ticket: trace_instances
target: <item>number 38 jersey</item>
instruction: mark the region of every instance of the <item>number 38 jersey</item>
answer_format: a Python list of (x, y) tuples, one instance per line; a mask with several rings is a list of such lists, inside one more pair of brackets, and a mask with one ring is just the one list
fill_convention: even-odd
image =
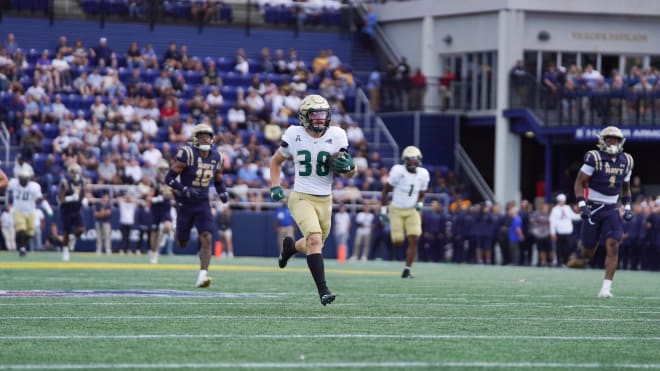
[(329, 157), (343, 148), (348, 148), (348, 142), (346, 132), (339, 127), (330, 126), (322, 136), (318, 138), (311, 137), (302, 126), (290, 126), (282, 136), (282, 143), (279, 150), (284, 157), (293, 159), (295, 166), (295, 181), (293, 189), (298, 192), (320, 196), (330, 195), (333, 181), (333, 175), (329, 165)]
[(222, 166), (222, 159), (220, 153), (213, 149), (211, 149), (209, 156), (205, 158), (202, 157), (198, 149), (185, 144), (176, 152), (176, 160), (184, 163), (188, 166), (180, 173), (180, 182), (185, 186), (195, 188), (201, 196), (200, 199), (208, 198), (209, 186), (215, 178), (215, 174)]
[(418, 201), (420, 191), (426, 191), (430, 180), (429, 171), (422, 167), (417, 167), (415, 173), (408, 172), (405, 166), (401, 164), (397, 164), (392, 167), (389, 173), (388, 182), (393, 188), (391, 206), (398, 208), (413, 208)]

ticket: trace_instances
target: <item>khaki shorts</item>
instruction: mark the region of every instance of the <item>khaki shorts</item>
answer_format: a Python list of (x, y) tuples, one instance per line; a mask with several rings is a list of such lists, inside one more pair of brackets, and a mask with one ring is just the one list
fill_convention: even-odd
[(34, 221), (35, 217), (34, 213), (24, 213), (20, 211), (14, 210), (13, 213), (14, 223), (14, 227), (16, 231), (25, 231), (28, 236), (31, 237), (35, 235), (35, 230)]
[(310, 195), (294, 191), (289, 195), (288, 204), (292, 217), (303, 235), (306, 239), (311, 233), (321, 233), (323, 243), (329, 234), (331, 226), (332, 204), (332, 196), (318, 196)]
[(389, 206), (388, 209), (388, 215), (390, 220), (391, 232), (391, 239), (393, 243), (399, 243), (404, 241), (406, 235), (409, 236), (420, 236), (422, 231), (421, 224), (421, 217), (420, 212), (413, 207), (411, 208), (397, 208)]

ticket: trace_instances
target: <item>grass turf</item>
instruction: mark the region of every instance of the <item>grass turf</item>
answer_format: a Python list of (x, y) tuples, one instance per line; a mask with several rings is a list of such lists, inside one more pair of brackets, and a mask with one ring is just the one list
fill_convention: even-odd
[(657, 273), (618, 271), (613, 287), (614, 299), (596, 299), (603, 276), (603, 270), (576, 270), (416, 263), (413, 268), (416, 279), (401, 280), (402, 262), (339, 263), (333, 260), (325, 261), (328, 286), (338, 295), (335, 303), (322, 307), (304, 259), (294, 257), (287, 268), (280, 271), (274, 258), (244, 258), (213, 260), (210, 275), (215, 280), (209, 289), (193, 288), (199, 266), (195, 256), (162, 257), (160, 265), (150, 265), (146, 256), (100, 256), (89, 254), (74, 254), (70, 263), (62, 263), (57, 253), (37, 253), (21, 259), (15, 253), (0, 253), (0, 369), (390, 369), (394, 370), (427, 369), (660, 369), (660, 277)]

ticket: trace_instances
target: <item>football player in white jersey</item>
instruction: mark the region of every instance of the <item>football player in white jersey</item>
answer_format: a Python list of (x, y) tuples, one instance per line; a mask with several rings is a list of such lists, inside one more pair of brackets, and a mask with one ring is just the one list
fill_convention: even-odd
[(41, 201), (40, 205), (50, 217), (52, 210), (47, 201), (43, 199), (41, 188), (38, 183), (31, 181), (32, 174), (30, 170), (26, 169), (22, 169), (17, 173), (17, 178), (12, 178), (9, 182), (8, 189), (7, 201), (13, 205), (13, 213), (16, 243), (20, 256), (25, 256), (27, 251), (26, 247), (28, 242), (35, 234), (35, 225), (34, 221), (37, 202)]
[(285, 197), (280, 181), (282, 163), (291, 158), (295, 163), (295, 183), (287, 201), (292, 216), (303, 236), (297, 241), (290, 237), (284, 237), (282, 251), (278, 261), (280, 268), (284, 268), (291, 257), (297, 252), (306, 253), (308, 267), (316, 284), (321, 302), (324, 306), (333, 302), (336, 296), (326, 286), (322, 248), (331, 228), (333, 171), (345, 177), (353, 177), (355, 173), (355, 165), (347, 150), (348, 144), (346, 132), (339, 127), (329, 126), (331, 119), (331, 109), (326, 99), (319, 95), (309, 95), (302, 100), (298, 110), (298, 114), (301, 126), (291, 126), (283, 134), (279, 150), (275, 152), (270, 162), (271, 184), (271, 197), (278, 202)]
[[(423, 207), (423, 201), (430, 179), (429, 172), (421, 166), (422, 154), (416, 146), (407, 146), (402, 153), (403, 164), (396, 164), (389, 171), (388, 180), (384, 186), (381, 197), (381, 222), (391, 222), (391, 239), (394, 247), (402, 247), (407, 236), (408, 245), (406, 253), (406, 264), (402, 274), (402, 278), (414, 278), (410, 271), (417, 252), (418, 237), (422, 234), (420, 213)], [(392, 191), (392, 201), (388, 204), (388, 195)]]

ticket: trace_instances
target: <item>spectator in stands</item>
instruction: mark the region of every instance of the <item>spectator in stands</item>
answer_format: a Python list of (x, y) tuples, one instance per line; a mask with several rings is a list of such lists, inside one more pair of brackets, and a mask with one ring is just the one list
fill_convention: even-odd
[(348, 140), (351, 146), (355, 148), (360, 148), (366, 144), (366, 139), (363, 131), (361, 127), (359, 126), (357, 121), (350, 120), (350, 124), (346, 129)]
[(511, 102), (514, 106), (521, 106), (525, 107), (527, 103), (526, 101), (527, 97), (527, 84), (528, 74), (525, 68), (524, 64), (522, 60), (517, 60), (515, 64), (509, 72), (512, 91)]
[(25, 94), (26, 100), (28, 97), (30, 98), (34, 101), (38, 103), (41, 102), (46, 94), (46, 92), (43, 86), (39, 85), (39, 81), (35, 79), (35, 80), (32, 81), (32, 85), (26, 90)]
[(155, 79), (153, 84), (159, 96), (163, 97), (164, 96), (168, 95), (173, 87), (169, 72), (166, 70), (161, 70), (159, 77)]
[(51, 61), (54, 86), (56, 90), (72, 91), (72, 81), (69, 63), (63, 57), (62, 53), (58, 52), (52, 62)]
[(158, 60), (157, 55), (151, 43), (147, 43), (141, 50), (141, 52), (145, 65), (144, 67), (148, 69), (158, 69)]
[(75, 78), (73, 82), (73, 90), (84, 97), (92, 94), (92, 88), (88, 81), (88, 75), (87, 71), (83, 70), (78, 77)]
[(125, 173), (130, 177), (132, 184), (135, 184), (141, 180), (143, 176), (142, 175), (142, 168), (136, 158), (132, 157), (129, 161), (128, 164), (125, 169)]
[(103, 161), (99, 165), (97, 170), (99, 178), (98, 181), (101, 184), (118, 184), (121, 182), (117, 177), (117, 168), (110, 154), (106, 154), (103, 158)]
[(53, 49), (54, 53), (61, 53), (63, 57), (67, 62), (72, 63), (73, 61), (73, 56), (74, 48), (70, 45), (66, 36), (62, 34), (58, 39), (58, 41)]
[(73, 58), (72, 65), (80, 67), (84, 67), (89, 65), (88, 55), (89, 55), (81, 39), (79, 38), (75, 40), (73, 48)]
[(374, 48), (376, 41), (376, 29), (378, 22), (377, 15), (371, 6), (368, 6), (366, 20), (362, 26), (361, 31), (361, 36), (363, 47), (368, 50), (372, 50)]
[(259, 54), (258, 60), (259, 66), (261, 71), (265, 73), (271, 73), (275, 72), (275, 68), (273, 62), (271, 58), (270, 49), (266, 47), (262, 48)]
[[(29, 119), (32, 121), (38, 121), (41, 116), (40, 108), (38, 103), (34, 100), (32, 95), (27, 95), (26, 98), (23, 114), (26, 120)], [(23, 135), (23, 133), (20, 134)]]
[(6, 41), (5, 41), (3, 46), (6, 50), (9, 55), (14, 55), (19, 48), (19, 45), (15, 38), (15, 37), (14, 33), (9, 33), (8, 32)]
[(234, 67), (234, 70), (244, 76), (248, 74), (249, 70), (249, 64), (248, 60), (244, 55), (238, 54), (237, 53), (236, 60)]
[(558, 100), (559, 95), (561, 86), (559, 82), (559, 74), (554, 64), (549, 64), (546, 71), (543, 75), (543, 84), (548, 90), (549, 94), (546, 98), (546, 108), (553, 108), (556, 104)]
[(276, 49), (273, 61), (273, 72), (277, 74), (285, 74), (289, 72), (287, 66), (288, 62), (285, 55), (284, 51), (281, 49)]
[(140, 49), (137, 42), (133, 41), (130, 45), (125, 55), (126, 59), (126, 67), (130, 69), (139, 68), (145, 68), (145, 62)]
[(169, 127), (175, 118), (179, 115), (178, 108), (178, 99), (170, 97), (164, 100), (164, 103), (160, 111), (160, 116), (163, 127)]
[(102, 67), (111, 67), (117, 69), (118, 65), (117, 57), (113, 50), (108, 46), (107, 38), (101, 37), (97, 46), (89, 50), (89, 54), (91, 58), (97, 58), (97, 64)]
[(220, 94), (220, 90), (217, 86), (213, 86), (208, 94), (205, 99), (206, 106), (208, 107), (208, 113), (212, 115), (217, 115), (224, 104), (224, 97)]
[(241, 104), (237, 101), (227, 112), (227, 120), (230, 126), (234, 123), (240, 127), (246, 125), (247, 115)]
[(150, 2), (147, 0), (131, 0), (128, 5), (129, 16), (134, 19), (144, 19), (149, 11), (150, 6)]
[(222, 84), (222, 79), (219, 75), (219, 71), (217, 69), (216, 62), (212, 60), (209, 60), (202, 80), (204, 85), (208, 85), (222, 87), (223, 83)]
[(424, 106), (424, 101), (426, 93), (427, 85), (426, 76), (422, 72), (420, 68), (416, 68), (413, 74), (410, 79), (411, 89), (411, 110), (423, 110)]
[(205, 23), (207, 22), (216, 16), (218, 11), (217, 3), (215, 1), (203, 0), (195, 0), (191, 2), (191, 16), (193, 20)]

